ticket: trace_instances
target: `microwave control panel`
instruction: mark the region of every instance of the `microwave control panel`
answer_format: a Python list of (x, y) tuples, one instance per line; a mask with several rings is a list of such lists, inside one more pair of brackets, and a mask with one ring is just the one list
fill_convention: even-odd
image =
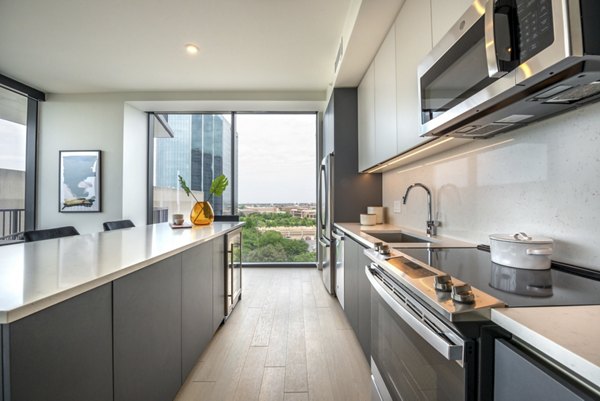
[(517, 29), (519, 33), (519, 58), (522, 63), (533, 57), (552, 44), (554, 40), (552, 4), (552, 0), (517, 0)]

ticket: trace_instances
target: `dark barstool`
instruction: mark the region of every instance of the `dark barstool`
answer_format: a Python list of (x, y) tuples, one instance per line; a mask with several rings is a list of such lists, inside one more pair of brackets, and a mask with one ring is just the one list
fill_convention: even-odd
[(136, 227), (135, 226), (132, 221), (127, 219), (128, 220), (120, 220), (116, 221), (104, 222), (103, 225), (104, 231), (108, 231), (126, 228)]
[(23, 233), (24, 238), (26, 242), (31, 242), (49, 239), (58, 238), (76, 235), (79, 235), (79, 232), (72, 226), (66, 226), (62, 227), (48, 229), (27, 231)]

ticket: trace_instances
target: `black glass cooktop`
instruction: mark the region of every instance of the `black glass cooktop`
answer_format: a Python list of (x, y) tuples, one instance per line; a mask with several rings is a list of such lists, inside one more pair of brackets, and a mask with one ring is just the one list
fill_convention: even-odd
[(554, 268), (547, 270), (537, 270), (517, 269), (496, 264), (491, 261), (489, 252), (475, 248), (458, 248), (422, 249), (401, 249), (400, 252), (404, 253), (432, 266), (497, 298), (512, 307), (585, 305), (600, 304), (600, 281)]

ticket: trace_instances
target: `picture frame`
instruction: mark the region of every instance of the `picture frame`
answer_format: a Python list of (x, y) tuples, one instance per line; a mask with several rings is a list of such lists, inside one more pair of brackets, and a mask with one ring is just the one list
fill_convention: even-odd
[(101, 212), (101, 150), (61, 150), (59, 153), (59, 201), (58, 208), (60, 213), (88, 213)]

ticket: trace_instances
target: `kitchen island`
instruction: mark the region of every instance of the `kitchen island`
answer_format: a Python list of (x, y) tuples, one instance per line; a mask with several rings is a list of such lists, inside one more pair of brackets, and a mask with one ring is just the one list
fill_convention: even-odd
[(172, 230), (167, 223), (0, 247), (0, 304), (2, 379), (1, 401), (34, 400), (172, 400), (185, 378), (224, 317), (224, 235), (239, 228), (243, 223), (219, 222), (209, 226)]

